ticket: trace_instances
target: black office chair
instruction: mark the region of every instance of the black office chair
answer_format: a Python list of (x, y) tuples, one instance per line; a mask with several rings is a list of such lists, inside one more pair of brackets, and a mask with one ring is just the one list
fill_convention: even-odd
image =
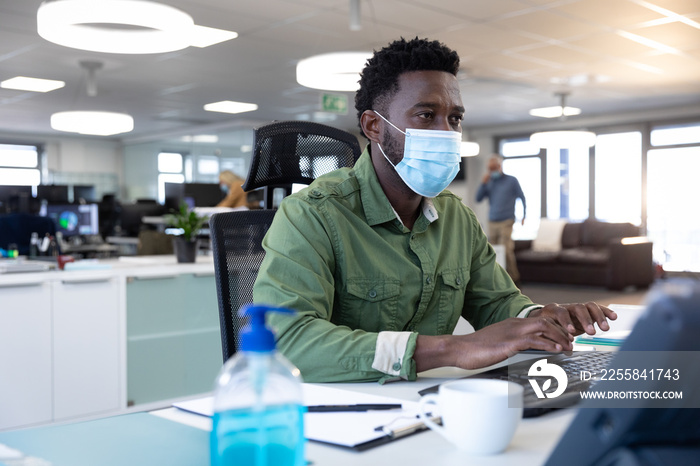
[(292, 183), (308, 184), (321, 175), (342, 167), (352, 167), (361, 154), (360, 146), (355, 136), (345, 131), (318, 123), (302, 121), (284, 121), (269, 124), (256, 129), (253, 155), (248, 176), (242, 187), (245, 192), (260, 188), (265, 190), (263, 208), (272, 208), (273, 191), (277, 188), (283, 188), (286, 196), (291, 194)]
[(264, 253), (261, 243), (274, 217), (276, 210), (265, 209), (263, 210), (237, 211), (214, 214), (209, 222), (215, 270), (223, 357), (224, 363), (236, 352), (239, 345), (239, 334), (244, 322), (236, 315), (240, 307), (253, 301), (253, 288)]

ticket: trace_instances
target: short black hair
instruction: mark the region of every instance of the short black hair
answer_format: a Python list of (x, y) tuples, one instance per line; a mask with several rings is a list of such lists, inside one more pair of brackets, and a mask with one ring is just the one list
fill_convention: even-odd
[(459, 55), (439, 41), (415, 38), (407, 41), (402, 37), (378, 51), (374, 52), (361, 73), (360, 82), (360, 87), (355, 96), (355, 106), (357, 111), (358, 123), (364, 111), (382, 107), (385, 101), (398, 91), (398, 79), (401, 74), (411, 71), (443, 71), (448, 72), (456, 76), (459, 68)]

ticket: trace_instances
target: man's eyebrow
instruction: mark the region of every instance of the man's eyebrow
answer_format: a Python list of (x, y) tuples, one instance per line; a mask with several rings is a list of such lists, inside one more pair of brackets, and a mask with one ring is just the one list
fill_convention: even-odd
[[(434, 109), (440, 107), (440, 104), (433, 102), (419, 102), (412, 106), (414, 108), (429, 108)], [(463, 113), (465, 113), (465, 108), (462, 106), (455, 106), (454, 105), (453, 110)]]

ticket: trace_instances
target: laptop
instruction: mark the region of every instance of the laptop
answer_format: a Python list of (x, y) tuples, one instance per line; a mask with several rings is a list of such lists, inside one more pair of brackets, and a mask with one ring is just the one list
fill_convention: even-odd
[[(581, 352), (553, 353), (542, 352), (542, 357), (514, 363), (467, 377), (467, 378), (496, 379), (514, 382), (524, 386), (524, 418), (536, 417), (556, 409), (573, 406), (580, 401), (580, 392), (591, 388), (607, 368), (615, 353), (602, 351), (579, 351)], [(566, 374), (567, 382), (564, 392), (556, 397), (547, 397), (544, 391), (540, 390), (539, 396), (535, 387), (544, 385), (549, 377), (529, 375), (534, 365), (539, 361), (540, 366), (555, 365), (562, 368)], [(421, 396), (430, 393), (437, 393), (440, 384), (418, 391)], [(590, 372), (590, 378), (581, 381), (581, 370)], [(535, 380), (539, 384), (533, 385), (529, 380)], [(534, 351), (525, 353), (533, 355)], [(540, 362), (546, 359), (546, 363)], [(557, 388), (556, 382), (553, 388)]]
[[(665, 365), (690, 364), (681, 353), (700, 350), (698, 339), (700, 331), (700, 281), (689, 279), (677, 279), (661, 282), (650, 291), (646, 308), (618, 351), (593, 351), (562, 353), (542, 353), (543, 357), (515, 363), (467, 377), (506, 380), (521, 384), (524, 388), (524, 417), (536, 417), (556, 409), (569, 407), (580, 403), (584, 398), (583, 392), (600, 390), (596, 385), (603, 379), (609, 378), (612, 369), (621, 370), (620, 374), (626, 376), (625, 370), (638, 366), (638, 375), (646, 368), (650, 370), (649, 361), (658, 361), (655, 371)], [(439, 384), (420, 391), (421, 395), (438, 392)], [(653, 376), (658, 373), (646, 372), (644, 383), (653, 382)], [(636, 390), (635, 380), (629, 381), (622, 380), (617, 382), (630, 382), (632, 390)], [(606, 389), (613, 382), (605, 380)], [(634, 372), (629, 369), (630, 377), (634, 377)], [(609, 406), (615, 406), (615, 402), (608, 402)], [(690, 377), (684, 374), (685, 382)], [(554, 376), (561, 373), (561, 378)], [(700, 371), (694, 370), (697, 375)]]

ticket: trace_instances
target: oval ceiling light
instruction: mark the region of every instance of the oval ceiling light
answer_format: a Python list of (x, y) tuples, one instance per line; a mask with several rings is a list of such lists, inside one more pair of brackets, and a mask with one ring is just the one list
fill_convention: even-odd
[(297, 82), (306, 87), (323, 90), (353, 92), (359, 89), (360, 73), (373, 53), (366, 52), (338, 52), (313, 56), (299, 61), (296, 68)]
[(66, 111), (52, 114), (50, 120), (51, 128), (58, 131), (70, 132), (88, 135), (108, 136), (132, 131), (134, 127), (134, 120), (130, 115), (121, 113), (94, 111)]
[(194, 22), (188, 14), (173, 7), (154, 2), (138, 0), (57, 0), (41, 3), (37, 13), (37, 26), (39, 35), (46, 40), (66, 47), (97, 52), (131, 54), (144, 54), (169, 52), (186, 48), (190, 45)]
[(534, 144), (541, 148), (561, 148), (584, 147), (590, 147), (596, 144), (596, 134), (588, 131), (548, 131), (535, 133), (530, 136), (530, 141)]

